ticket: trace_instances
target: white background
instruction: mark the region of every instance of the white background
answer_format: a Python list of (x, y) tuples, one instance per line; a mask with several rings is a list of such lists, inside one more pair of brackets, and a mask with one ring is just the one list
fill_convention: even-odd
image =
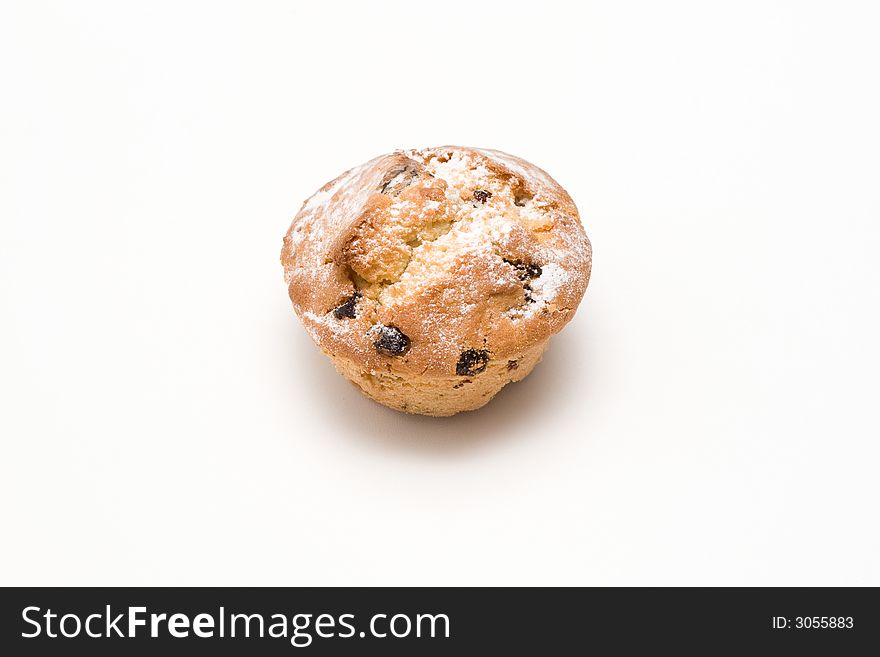
[[(880, 13), (875, 2), (552, 2), (18, 3), (0, 9), (0, 511), (0, 584), (498, 585), (761, 584), (880, 585), (878, 381), (880, 377), (880, 90)], [(345, 169), (394, 148), (450, 144), (500, 148), (544, 166), (576, 200), (595, 250), (593, 278), (581, 308), (537, 370), (481, 411), (443, 420), (400, 415), (362, 398), (312, 345), (289, 306), (278, 258), (283, 234), (304, 198)]]

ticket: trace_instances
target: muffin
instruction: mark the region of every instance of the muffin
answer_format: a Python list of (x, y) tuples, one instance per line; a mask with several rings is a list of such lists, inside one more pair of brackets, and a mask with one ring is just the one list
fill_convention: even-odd
[(546, 172), (522, 159), (494, 150), (447, 146), (386, 154), (350, 170), (324, 186), (304, 203), (285, 236), (281, 257), (290, 298), (296, 312), (311, 337), (342, 374), (373, 400), (400, 411), (444, 417), (483, 406), (505, 385), (525, 378), (541, 359), (550, 339), (571, 319), (587, 287), (591, 269), (591, 247), (571, 198)]

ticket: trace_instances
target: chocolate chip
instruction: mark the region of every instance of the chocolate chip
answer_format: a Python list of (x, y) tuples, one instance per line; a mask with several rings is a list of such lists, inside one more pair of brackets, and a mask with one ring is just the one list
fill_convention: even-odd
[(487, 190), (475, 190), (473, 193), (474, 199), (479, 202), (485, 204), (488, 199), (492, 196), (491, 192)]
[(397, 356), (405, 354), (410, 348), (411, 344), (410, 339), (397, 328), (392, 326), (380, 326), (378, 327), (379, 337), (373, 343), (377, 352), (383, 355), (390, 356)]
[(355, 318), (356, 316), (356, 309), (357, 303), (361, 296), (361, 292), (355, 292), (352, 296), (348, 297), (344, 302), (333, 310), (333, 314), (336, 319)]
[(535, 264), (509, 260), (505, 259), (504, 262), (514, 267), (520, 280), (527, 281), (541, 276), (542, 272), (542, 268)]
[(507, 370), (510, 371), (514, 370), (518, 368), (518, 361), (516, 360), (509, 360), (507, 364)]
[(461, 353), (459, 360), (456, 366), (456, 374), (462, 376), (472, 376), (485, 371), (489, 360), (489, 352), (486, 350), (469, 349)]

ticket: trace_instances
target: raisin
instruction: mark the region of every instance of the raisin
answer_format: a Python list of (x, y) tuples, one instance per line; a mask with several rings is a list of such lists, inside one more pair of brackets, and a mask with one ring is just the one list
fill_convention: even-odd
[(505, 259), (504, 262), (514, 267), (520, 280), (525, 281), (540, 277), (542, 273), (542, 268), (536, 264), (528, 263), (524, 263), (520, 261), (514, 261)]
[(456, 366), (456, 374), (462, 376), (472, 376), (485, 371), (489, 360), (489, 352), (486, 350), (469, 349), (461, 353), (459, 360)]
[(519, 261), (504, 259), (504, 262), (508, 264), (514, 268), (518, 277), (523, 283), (524, 295), (526, 302), (531, 303), (535, 302), (535, 298), (531, 286), (532, 279), (540, 277), (542, 273), (542, 268), (538, 265), (530, 263), (526, 263)]
[(527, 278), (531, 279), (535, 278), (540, 277), (542, 273), (542, 269), (540, 266), (533, 264), (527, 264), (524, 268), (524, 274)]
[(393, 170), (386, 174), (379, 192), (388, 195), (396, 196), (406, 188), (415, 182), (418, 178), (418, 171), (416, 167), (412, 165), (405, 165), (401, 167)]
[(527, 190), (521, 186), (517, 186), (514, 190), (514, 205), (521, 207), (525, 207), (528, 202), (533, 199), (533, 195)]
[(390, 356), (397, 356), (405, 354), (410, 348), (411, 344), (410, 339), (397, 328), (392, 326), (378, 326), (379, 337), (373, 343), (377, 352), (383, 355)]
[(361, 292), (355, 292), (352, 296), (348, 297), (344, 302), (333, 310), (333, 314), (336, 319), (356, 318), (357, 314), (356, 310), (357, 303), (361, 296)]
[(507, 370), (510, 371), (517, 369), (518, 369), (518, 360), (508, 360), (507, 366)]
[(487, 190), (475, 190), (473, 193), (474, 199), (479, 202), (485, 204), (488, 199), (492, 196), (491, 192)]

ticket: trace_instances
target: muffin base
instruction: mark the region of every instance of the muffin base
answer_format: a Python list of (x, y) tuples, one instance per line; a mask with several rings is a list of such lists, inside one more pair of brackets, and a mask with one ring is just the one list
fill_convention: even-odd
[(549, 343), (548, 339), (530, 348), (516, 358), (492, 360), (488, 362), (484, 371), (471, 376), (451, 376), (447, 377), (404, 375), (390, 371), (366, 371), (348, 358), (327, 354), (333, 362), (337, 370), (367, 396), (385, 406), (408, 413), (441, 417), (450, 416), (463, 411), (475, 410), (487, 404), (505, 385), (524, 379), (540, 361)]

